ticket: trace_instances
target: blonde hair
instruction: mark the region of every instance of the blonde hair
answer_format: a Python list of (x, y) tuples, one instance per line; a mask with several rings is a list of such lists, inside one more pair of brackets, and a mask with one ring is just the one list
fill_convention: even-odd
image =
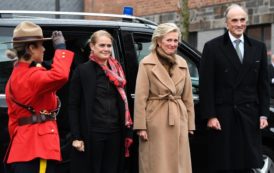
[(151, 43), (150, 48), (149, 46), (150, 51), (155, 51), (155, 50), (157, 47), (157, 42), (158, 40), (163, 38), (167, 33), (173, 32), (177, 32), (179, 35), (179, 42), (181, 39), (181, 34), (180, 29), (175, 25), (177, 24), (171, 23), (164, 23), (159, 25), (158, 25), (156, 29), (155, 29), (153, 34), (152, 36)]
[(113, 40), (113, 38), (110, 33), (104, 30), (99, 30), (95, 32), (91, 35), (91, 36), (89, 40), (90, 43), (94, 45), (95, 44), (96, 44), (98, 38), (102, 36), (105, 36), (111, 39), (112, 42)]

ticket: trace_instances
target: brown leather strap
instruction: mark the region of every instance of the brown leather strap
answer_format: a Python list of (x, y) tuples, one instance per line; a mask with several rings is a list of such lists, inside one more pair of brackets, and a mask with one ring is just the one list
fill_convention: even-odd
[[(36, 114), (35, 110), (32, 106), (23, 104), (17, 101), (14, 96), (13, 92), (11, 88), (11, 80), (9, 83), (9, 88), (10, 96), (11, 100), (19, 106), (29, 111), (32, 115)], [(51, 113), (55, 112), (56, 113), (55, 117), (59, 112), (61, 107), (61, 101), (57, 95), (57, 102), (58, 104), (56, 109), (52, 110), (51, 109)], [(44, 113), (39, 112), (42, 114)]]
[(32, 115), (27, 117), (20, 118), (18, 121), (18, 125), (20, 126), (30, 124), (42, 123), (46, 121), (51, 121), (56, 120), (56, 114), (54, 111), (53, 113), (47, 114)]
[(9, 91), (11, 100), (19, 106), (23, 108), (28, 110), (31, 114), (35, 114), (35, 111), (32, 106), (26, 105), (23, 104), (17, 101), (14, 96), (11, 86), (11, 81), (10, 79), (9, 86)]

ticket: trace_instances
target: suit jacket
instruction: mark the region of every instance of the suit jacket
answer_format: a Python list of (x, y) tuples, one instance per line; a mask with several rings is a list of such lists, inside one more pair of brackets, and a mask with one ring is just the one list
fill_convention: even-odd
[(244, 58), (242, 64), (239, 59), (227, 32), (225, 34), (210, 41), (205, 44), (202, 56), (200, 71), (200, 96), (202, 116), (207, 119), (213, 117), (217, 117), (220, 122), (222, 127), (222, 131), (210, 130), (209, 133), (210, 157), (210, 161), (213, 167), (223, 169), (238, 169), (255, 168), (261, 166), (262, 162), (261, 151), (261, 143), (259, 123), (259, 116), (269, 116), (269, 81), (268, 74), (266, 49), (265, 44), (244, 36)]
[(11, 100), (10, 86), (11, 87), (14, 99), (23, 104), (32, 106), (38, 114), (42, 110), (48, 110), (48, 111), (56, 109), (57, 105), (56, 91), (62, 87), (67, 82), (69, 77), (70, 67), (73, 57), (73, 52), (66, 50), (56, 50), (51, 70), (47, 70), (43, 67), (30, 67), (30, 64), (22, 62), (18, 62), (15, 66), (6, 87), (9, 121), (9, 133), (12, 138), (7, 163), (30, 161), (35, 158), (41, 158), (61, 161), (60, 145), (57, 125), (56, 121), (47, 121), (43, 123), (29, 124), (21, 126), (18, 125), (18, 119), (24, 117), (30, 116), (31, 113), (25, 109), (19, 106)]

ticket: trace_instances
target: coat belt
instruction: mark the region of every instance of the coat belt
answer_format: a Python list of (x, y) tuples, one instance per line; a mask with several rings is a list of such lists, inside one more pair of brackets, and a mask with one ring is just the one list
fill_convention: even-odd
[(180, 97), (182, 96), (174, 95), (176, 96), (169, 94), (165, 94), (167, 95), (161, 95), (157, 96), (149, 97), (149, 100), (167, 100), (168, 102), (168, 115), (169, 125), (173, 126), (174, 124), (175, 126), (175, 118), (177, 112), (178, 114), (178, 109), (176, 107), (178, 103), (177, 100), (182, 98)]
[(56, 115), (58, 114), (54, 111), (50, 112), (41, 111), (40, 114), (36, 115), (31, 115), (27, 117), (23, 117), (18, 119), (18, 125), (21, 126), (25, 125), (30, 124), (42, 123), (46, 121), (55, 121), (56, 119)]

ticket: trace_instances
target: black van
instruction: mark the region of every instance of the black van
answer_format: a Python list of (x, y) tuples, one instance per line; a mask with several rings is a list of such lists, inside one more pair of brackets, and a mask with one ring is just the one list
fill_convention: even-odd
[[(71, 71), (79, 64), (88, 60), (89, 50), (87, 45), (87, 41), (90, 35), (97, 30), (103, 29), (109, 32), (114, 37), (113, 48), (113, 55), (119, 60), (123, 67), (126, 74), (127, 82), (127, 94), (129, 101), (130, 111), (133, 112), (133, 108), (135, 84), (138, 68), (138, 64), (143, 57), (149, 53), (148, 48), (150, 44), (152, 33), (156, 26), (153, 22), (138, 17), (123, 15), (115, 15), (87, 13), (46, 12), (10, 11), (0, 11), (0, 42), (10, 41), (12, 38), (12, 34), (14, 27), (22, 21), (29, 20), (41, 26), (44, 32), (45, 37), (49, 37), (53, 30), (61, 30), (66, 40), (67, 48), (75, 52), (75, 56)], [(198, 72), (201, 55), (197, 50), (186, 43), (182, 41), (179, 46), (178, 50), (178, 54), (185, 58), (188, 64), (192, 81), (194, 98), (196, 113), (196, 125), (197, 129), (194, 136), (190, 136), (191, 152), (194, 173), (207, 173), (207, 163), (206, 128), (205, 123), (200, 119), (199, 104), (199, 76)], [(9, 142), (7, 126), (8, 122), (7, 109), (4, 91), (6, 83), (11, 73), (13, 65), (13, 61), (5, 57), (5, 50), (12, 45), (0, 44), (0, 160), (3, 160), (4, 154)], [(63, 161), (58, 166), (58, 173), (69, 173), (69, 155), (71, 147), (70, 132), (68, 121), (67, 111), (68, 83), (57, 93), (62, 101), (62, 107), (57, 119), (61, 141), (61, 145)], [(254, 170), (254, 172), (263, 173), (274, 173), (274, 165), (273, 161), (274, 157), (274, 124), (273, 113), (269, 119), (270, 125), (267, 129), (263, 130), (264, 157), (265, 161), (264, 167), (260, 170)], [(138, 173), (138, 142), (136, 134), (135, 141), (131, 149), (132, 157), (127, 160), (128, 164), (125, 173)], [(98, 20), (98, 18), (94, 20), (76, 19), (58, 19), (52, 18), (56, 15), (73, 15), (103, 17), (108, 20)], [(50, 63), (53, 56), (54, 50), (51, 42), (43, 42), (47, 51), (44, 57), (45, 61)], [(1, 161), (0, 167), (0, 171), (5, 173), (4, 166)], [(272, 113), (274, 108), (269, 108)]]

